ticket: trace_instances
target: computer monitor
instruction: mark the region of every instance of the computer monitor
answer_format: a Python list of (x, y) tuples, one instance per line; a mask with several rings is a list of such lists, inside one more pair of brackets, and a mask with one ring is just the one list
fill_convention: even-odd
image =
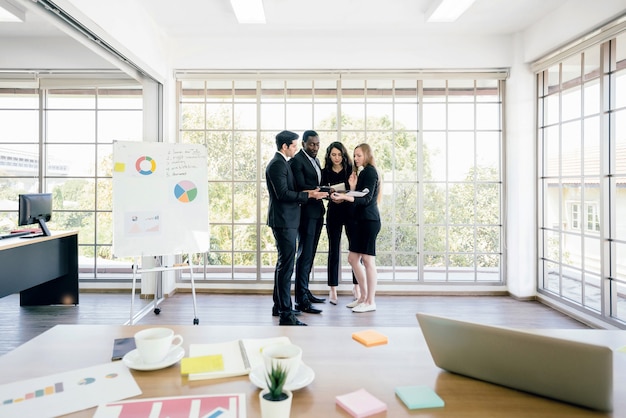
[(24, 225), (39, 224), (44, 236), (50, 236), (51, 234), (46, 224), (47, 221), (50, 221), (52, 212), (52, 193), (33, 193), (31, 194), (19, 194), (19, 201), (18, 225), (22, 226)]

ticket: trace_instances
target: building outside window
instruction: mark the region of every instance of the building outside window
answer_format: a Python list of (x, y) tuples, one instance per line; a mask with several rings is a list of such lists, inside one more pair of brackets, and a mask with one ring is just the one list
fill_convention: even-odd
[(584, 44), (575, 44), (559, 54), (536, 63), (538, 140), (538, 204), (539, 292), (577, 310), (605, 320), (623, 323), (626, 319), (626, 177), (626, 33), (613, 27), (608, 32), (602, 31)]

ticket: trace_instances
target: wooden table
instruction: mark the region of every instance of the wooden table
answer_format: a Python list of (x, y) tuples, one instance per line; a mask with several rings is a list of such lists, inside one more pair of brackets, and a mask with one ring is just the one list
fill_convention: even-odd
[[(364, 388), (387, 404), (389, 411), (374, 416), (391, 418), (412, 416), (429, 417), (626, 417), (626, 353), (615, 352), (615, 411), (611, 414), (605, 414), (445, 372), (434, 365), (420, 330), (417, 325), (409, 328), (393, 327), (376, 329), (390, 338), (387, 345), (367, 348), (351, 339), (351, 333), (360, 330), (347, 327), (195, 326), (168, 326), (185, 338), (183, 346), (188, 353), (189, 344), (227, 341), (242, 338), (261, 338), (285, 335), (303, 348), (303, 361), (315, 371), (316, 378), (309, 386), (294, 392), (291, 417), (350, 417), (347, 413), (335, 404), (335, 396)], [(97, 365), (110, 361), (114, 338), (127, 337), (148, 326), (58, 325), (0, 358), (0, 384)], [(156, 371), (132, 372), (143, 392), (141, 398), (218, 393), (245, 393), (248, 405), (248, 417), (260, 417), (258, 390), (246, 376), (218, 380), (190, 381), (180, 375), (180, 364)], [(426, 385), (434, 389), (445, 402), (445, 407), (409, 411), (394, 393), (395, 386)], [(547, 334), (605, 344), (615, 349), (626, 345), (626, 333), (622, 331), (588, 330), (540, 330)], [(91, 409), (70, 415), (78, 417), (91, 417), (95, 412)]]

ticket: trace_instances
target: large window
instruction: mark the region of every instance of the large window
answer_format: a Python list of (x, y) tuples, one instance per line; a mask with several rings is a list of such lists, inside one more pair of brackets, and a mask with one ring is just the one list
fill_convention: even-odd
[[(134, 83), (126, 87), (99, 87), (96, 79), (91, 87), (69, 88), (0, 89), (0, 233), (17, 228), (17, 194), (31, 192), (51, 192), (53, 196), (53, 218), (49, 225), (52, 230), (75, 230), (79, 232), (79, 259), (81, 279), (114, 278), (117, 264), (129, 272), (131, 262), (112, 259), (112, 192), (111, 169), (112, 143), (116, 140), (142, 140), (142, 89)], [(129, 82), (118, 82), (123, 85)]]
[[(210, 280), (272, 280), (277, 255), (271, 230), (265, 225), (268, 200), (263, 169), (276, 150), (274, 136), (284, 128), (302, 134), (303, 130), (314, 129), (320, 134), (321, 155), (330, 142), (340, 140), (351, 150), (359, 143), (366, 142), (372, 146), (382, 179), (383, 198), (381, 203), (382, 227), (377, 246), (377, 262), (380, 281), (403, 283), (431, 282), (438, 283), (503, 284), (502, 221), (502, 97), (505, 74), (455, 74), (424, 78), (419, 75), (359, 74), (332, 74), (307, 75), (271, 74), (255, 76), (179, 74), (179, 141), (207, 144), (208, 154), (211, 249), (205, 258), (205, 276)], [(326, 282), (327, 239), (323, 232), (317, 254), (312, 281)], [(344, 254), (343, 280), (352, 280)]]
[(589, 314), (622, 322), (626, 320), (626, 212), (626, 32), (599, 40), (592, 46), (574, 47), (537, 71), (539, 168), (539, 291)]

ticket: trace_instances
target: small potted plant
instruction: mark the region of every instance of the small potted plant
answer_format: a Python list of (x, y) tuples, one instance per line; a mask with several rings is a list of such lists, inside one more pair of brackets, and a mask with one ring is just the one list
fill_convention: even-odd
[(267, 388), (262, 390), (260, 394), (261, 417), (266, 418), (289, 418), (292, 400), (292, 392), (283, 388), (287, 377), (287, 370), (283, 368), (280, 364), (272, 365), (271, 371), (266, 376)]

